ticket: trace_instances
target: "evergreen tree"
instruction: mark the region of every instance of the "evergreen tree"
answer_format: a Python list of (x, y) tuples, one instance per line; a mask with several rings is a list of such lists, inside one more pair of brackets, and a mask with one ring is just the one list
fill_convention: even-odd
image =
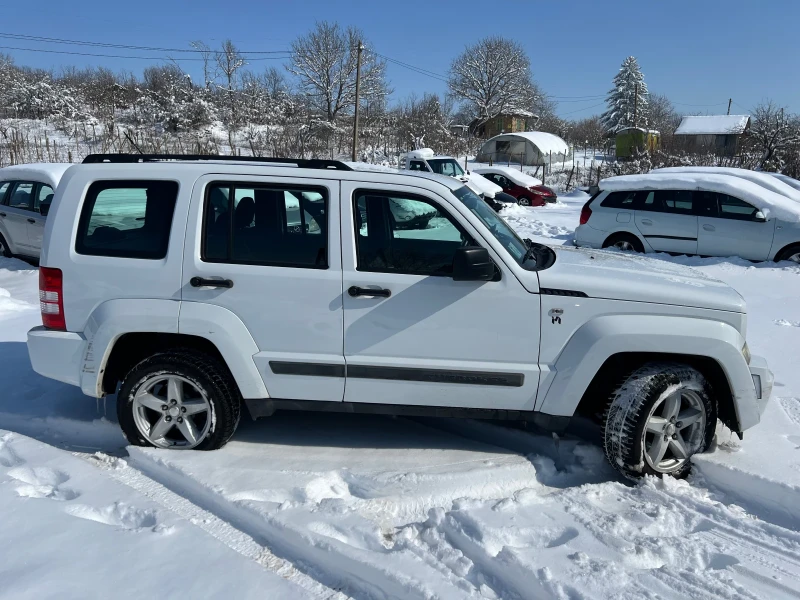
[(643, 127), (647, 124), (648, 104), (648, 90), (641, 70), (635, 57), (631, 56), (624, 60), (620, 69), (613, 81), (614, 87), (609, 91), (606, 101), (608, 109), (600, 118), (604, 126), (609, 132), (614, 132), (624, 127), (634, 126)]

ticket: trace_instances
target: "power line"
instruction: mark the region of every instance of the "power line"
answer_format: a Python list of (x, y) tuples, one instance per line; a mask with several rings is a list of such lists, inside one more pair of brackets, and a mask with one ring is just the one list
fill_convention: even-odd
[[(0, 32), (0, 38), (14, 39), (24, 41), (29, 41), (98, 47), (160, 52), (195, 53), (202, 53), (206, 50), (195, 49), (175, 48), (156, 47), (109, 43), (73, 40), (57, 38)], [(275, 50), (271, 51), (238, 51), (238, 54), (257, 54), (261, 55), (268, 54), (288, 54), (289, 50)]]
[(605, 105), (605, 101), (600, 103), (592, 106), (579, 109), (565, 113), (560, 114), (559, 116), (561, 117), (578, 112), (591, 110), (591, 109), (599, 107)]
[(449, 81), (443, 76), (419, 67), (414, 66), (378, 53), (373, 53), (377, 56), (389, 62), (405, 68), (422, 75), (433, 78), (446, 83)]
[(705, 107), (711, 107), (725, 105), (727, 104), (727, 102), (723, 102), (710, 104), (696, 104), (676, 102), (671, 102), (674, 104), (682, 106)]
[[(148, 60), (152, 61), (157, 60), (196, 61), (204, 61), (204, 58), (184, 58), (149, 56), (139, 56), (117, 55), (90, 53), (43, 49), (25, 48), (0, 45), (0, 49), (23, 51), (57, 54), (96, 57), (127, 59)], [(290, 58), (287, 52), (287, 56), (279, 56), (257, 57), (247, 58), (247, 60), (284, 60)]]

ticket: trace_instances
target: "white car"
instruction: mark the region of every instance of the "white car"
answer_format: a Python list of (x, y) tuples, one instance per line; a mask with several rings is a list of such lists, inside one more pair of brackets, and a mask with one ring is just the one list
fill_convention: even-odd
[(503, 192), (503, 188), (475, 172), (464, 171), (456, 159), (450, 156), (436, 155), (430, 147), (412, 151), (401, 157), (400, 164), (401, 170), (426, 173), (434, 173), (456, 178), (466, 184), (472, 191), (488, 200), (493, 199), (497, 193)]
[(800, 203), (743, 178), (726, 174), (681, 171), (614, 177), (600, 181), (598, 192), (583, 207), (575, 237), (575, 245), (593, 248), (615, 247), (622, 250), (710, 256), (738, 256), (750, 260), (789, 260), (800, 263)]
[(670, 173), (677, 174), (706, 173), (728, 175), (741, 178), (752, 182), (768, 190), (796, 201), (800, 203), (800, 190), (789, 185), (787, 181), (776, 176), (776, 174), (746, 169), (727, 167), (708, 167), (702, 166), (694, 167), (674, 167), (654, 169), (649, 173), (660, 174)]
[(800, 180), (795, 179), (786, 175), (771, 172), (767, 175), (773, 176), (794, 189), (800, 191)]
[[(69, 169), (58, 188), (41, 261), (40, 292), (43, 325), (28, 332), (28, 348), (33, 368), (41, 374), (76, 386), (93, 399), (116, 393), (119, 424), (131, 444), (169, 449), (216, 450), (232, 436), (244, 409), (257, 418), (280, 410), (310, 410), (527, 420), (560, 432), (576, 416), (596, 424), (610, 463), (626, 476), (687, 474), (691, 456), (710, 447), (718, 418), (738, 434), (759, 423), (774, 381), (764, 359), (750, 355), (745, 341), (747, 317), (743, 297), (726, 285), (686, 268), (633, 256), (545, 246), (521, 239), (487, 204), (457, 179), (435, 175), (356, 171), (336, 161), (128, 155), (100, 155)], [(396, 214), (409, 209), (397, 200), (431, 206), (438, 215), (429, 223), (399, 229)]]
[(0, 255), (7, 257), (18, 255), (38, 259), (41, 250), (47, 214), (60, 178), (70, 165), (59, 163), (41, 163), (7, 167), (0, 169)]

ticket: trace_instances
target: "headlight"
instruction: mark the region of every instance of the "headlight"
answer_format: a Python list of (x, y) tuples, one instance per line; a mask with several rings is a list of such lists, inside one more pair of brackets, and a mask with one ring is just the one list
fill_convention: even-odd
[(742, 348), (742, 353), (748, 365), (750, 364), (751, 360), (751, 354), (749, 350), (749, 348), (746, 342)]

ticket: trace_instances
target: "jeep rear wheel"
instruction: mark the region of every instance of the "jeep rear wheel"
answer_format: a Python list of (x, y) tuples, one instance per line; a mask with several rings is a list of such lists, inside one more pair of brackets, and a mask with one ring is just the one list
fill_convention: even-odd
[(118, 395), (118, 418), (125, 437), (133, 445), (175, 449), (211, 450), (221, 448), (233, 435), (240, 417), (240, 396), (235, 384), (227, 371), (216, 359), (195, 351), (178, 349), (154, 355), (135, 366), (124, 379)]
[(604, 449), (608, 460), (624, 476), (634, 479), (646, 475), (685, 477), (691, 469), (691, 457), (707, 449), (713, 438), (717, 419), (716, 407), (709, 384), (700, 372), (686, 365), (650, 363), (644, 366), (626, 378), (613, 394), (603, 424)]

